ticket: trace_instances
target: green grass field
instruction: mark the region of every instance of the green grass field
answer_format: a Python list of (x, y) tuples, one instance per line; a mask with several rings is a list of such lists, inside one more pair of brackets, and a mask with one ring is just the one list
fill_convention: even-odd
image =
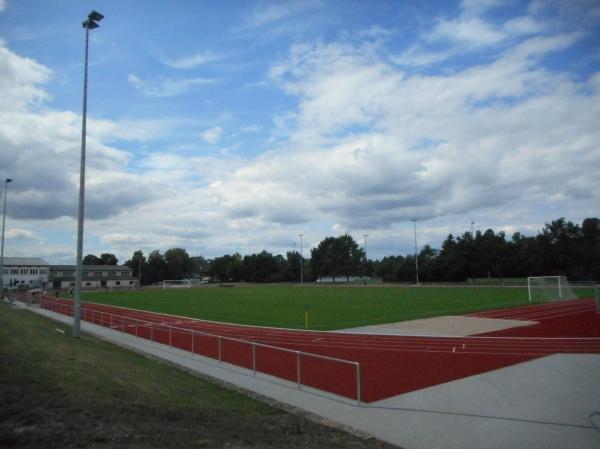
[(76, 449), (81, 448), (106, 449), (203, 448), (326, 449), (349, 448), (392, 449), (390, 445), (374, 440), (368, 441), (275, 408), (156, 360), (126, 350), (84, 334), (78, 340), (70, 336), (70, 328), (24, 310), (16, 310), (0, 300), (0, 437), (0, 448)]
[[(237, 285), (233, 288), (205, 287), (188, 289), (184, 288), (111, 292), (102, 293), (86, 292), (83, 299), (95, 302), (217, 321), (266, 326), (297, 328), (305, 328), (305, 303), (309, 309), (309, 329), (329, 330), (452, 314), (462, 314), (474, 311), (487, 310), (528, 304), (527, 288), (475, 287), (418, 287), (384, 286), (370, 287), (267, 285)], [(581, 291), (579, 296), (592, 294)]]

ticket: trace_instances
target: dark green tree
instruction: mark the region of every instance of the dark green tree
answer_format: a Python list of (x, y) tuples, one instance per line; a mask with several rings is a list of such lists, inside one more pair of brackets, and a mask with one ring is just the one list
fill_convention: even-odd
[(102, 263), (100, 259), (96, 256), (91, 254), (87, 254), (82, 260), (82, 264), (85, 265), (102, 265)]
[(100, 260), (102, 265), (113, 265), (113, 266), (118, 264), (118, 260), (114, 254), (106, 253), (104, 253), (100, 255)]

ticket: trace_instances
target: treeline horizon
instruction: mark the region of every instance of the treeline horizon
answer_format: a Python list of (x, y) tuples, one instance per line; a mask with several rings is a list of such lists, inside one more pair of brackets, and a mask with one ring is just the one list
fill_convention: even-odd
[[(505, 233), (492, 230), (468, 232), (456, 236), (449, 234), (438, 249), (425, 244), (418, 254), (419, 282), (464, 282), (473, 278), (507, 278), (552, 275), (563, 275), (573, 280), (600, 280), (600, 218), (585, 218), (580, 225), (560, 218), (546, 224), (536, 236), (526, 236), (516, 231), (509, 239)], [(306, 283), (326, 278), (335, 281), (359, 277), (370, 278), (376, 277), (385, 282), (416, 282), (415, 255), (386, 256), (379, 260), (366, 259), (364, 251), (348, 233), (337, 237), (326, 237), (305, 258), (302, 266), (299, 251), (288, 251), (284, 257), (264, 251), (243, 256), (238, 253), (207, 259), (201, 256), (191, 257), (184, 248), (172, 248), (161, 254), (159, 250), (154, 250), (146, 258), (140, 249), (124, 264), (132, 268), (134, 276), (139, 277), (143, 285), (152, 284), (168, 279), (184, 279), (196, 276), (209, 276), (217, 282), (299, 282), (302, 277)], [(100, 257), (115, 264), (118, 260), (105, 253)], [(101, 259), (92, 256), (89, 261)]]

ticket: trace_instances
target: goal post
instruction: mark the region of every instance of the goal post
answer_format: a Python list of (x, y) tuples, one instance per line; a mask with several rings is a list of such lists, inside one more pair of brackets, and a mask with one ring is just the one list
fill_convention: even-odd
[(178, 280), (163, 280), (163, 289), (172, 288), (190, 288), (192, 283), (190, 279), (180, 279)]
[(577, 297), (568, 282), (566, 276), (536, 276), (527, 278), (529, 302), (543, 302), (576, 299)]

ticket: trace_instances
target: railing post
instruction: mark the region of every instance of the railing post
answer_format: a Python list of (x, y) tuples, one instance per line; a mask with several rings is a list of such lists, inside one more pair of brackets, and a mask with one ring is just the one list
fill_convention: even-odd
[(222, 337), (218, 336), (218, 358), (219, 364), (221, 361), (221, 338)]
[(110, 314), (110, 327), (112, 331), (113, 328), (113, 319), (114, 315), (112, 314)]
[(138, 320), (135, 320), (136, 329), (135, 332), (136, 337), (138, 337), (138, 327), (139, 325)]
[(154, 337), (154, 331), (153, 333), (154, 326), (153, 328), (153, 323), (150, 323), (151, 333), (151, 342), (154, 342), (153, 335)]
[(169, 326), (169, 347), (172, 347), (172, 326)]
[(301, 355), (300, 351), (296, 351), (297, 372), (297, 388), (301, 389), (301, 374), (300, 359), (300, 355)]
[(194, 333), (192, 330), (191, 334), (192, 342), (192, 354), (196, 353), (195, 352), (195, 342)]
[(361, 397), (360, 370), (360, 365), (357, 361), (356, 365), (356, 388), (357, 388), (356, 392), (357, 400), (357, 404), (360, 405), (361, 403)]
[(252, 344), (252, 360), (253, 370), (253, 374), (256, 375), (256, 345), (254, 341)]

